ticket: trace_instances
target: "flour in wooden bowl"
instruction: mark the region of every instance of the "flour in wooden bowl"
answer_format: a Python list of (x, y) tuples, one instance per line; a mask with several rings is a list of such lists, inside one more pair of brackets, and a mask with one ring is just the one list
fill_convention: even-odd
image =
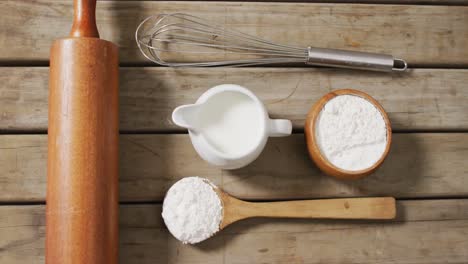
[(385, 121), (380, 111), (369, 101), (359, 96), (351, 95), (339, 95), (328, 101), (324, 106), (316, 120), (315, 135), (317, 143), (321, 153), (330, 163), (339, 168), (344, 170), (353, 171), (365, 170), (373, 166), (384, 154), (387, 144), (387, 131)]

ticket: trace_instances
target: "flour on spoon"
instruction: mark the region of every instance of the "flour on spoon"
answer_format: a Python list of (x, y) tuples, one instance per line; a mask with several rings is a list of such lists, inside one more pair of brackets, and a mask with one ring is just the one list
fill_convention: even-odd
[(200, 242), (210, 237), (218, 231), (222, 218), (223, 212), (222, 207), (222, 203), (218, 195), (213, 188), (218, 188), (208, 180), (197, 177), (187, 177), (178, 181), (170, 188), (165, 197), (163, 204), (162, 216), (167, 227), (173, 236), (185, 244), (192, 244)]

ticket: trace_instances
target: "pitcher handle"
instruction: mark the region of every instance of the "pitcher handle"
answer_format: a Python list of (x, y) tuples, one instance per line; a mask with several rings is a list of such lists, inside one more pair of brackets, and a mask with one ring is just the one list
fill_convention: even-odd
[(292, 132), (292, 124), (290, 120), (284, 119), (270, 119), (269, 122), (269, 130), (268, 132), (270, 137), (282, 137), (290, 135)]

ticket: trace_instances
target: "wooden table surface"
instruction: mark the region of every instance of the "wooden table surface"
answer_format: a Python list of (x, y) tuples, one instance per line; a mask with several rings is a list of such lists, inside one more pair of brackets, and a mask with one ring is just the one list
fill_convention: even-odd
[[(121, 76), (120, 95), (121, 134), (120, 151), (120, 263), (468, 263), (468, 0), (326, 0), (291, 2), (208, 2), (112, 1), (98, 1), (98, 26), (102, 37), (120, 45)], [(52, 40), (67, 35), (71, 26), (72, 0), (30, 0), (26, 1), (0, 1), (0, 264), (44, 263), (48, 67), (49, 48)], [(139, 53), (134, 40), (134, 31), (141, 20), (149, 15), (163, 12), (187, 12), (278, 42), (294, 44), (388, 53), (408, 60), (411, 70), (405, 73), (386, 74), (357, 71), (298, 67), (215, 68), (209, 69), (171, 69), (150, 64)], [(161, 202), (168, 187), (180, 178), (194, 175), (207, 177), (234, 196), (252, 200), (277, 200), (390, 195), (397, 197), (397, 219), (387, 222), (252, 219), (234, 224), (215, 237), (195, 246), (182, 245), (168, 233), (160, 217)], [(339, 181), (324, 175), (308, 160), (302, 132), (305, 115), (313, 103), (329, 90), (351, 88), (365, 91), (379, 100), (389, 114), (394, 132), (394, 143), (387, 161), (375, 174), (359, 181)], [(273, 117), (292, 119), (295, 128), (293, 137), (271, 139), (261, 157), (248, 167), (233, 171), (222, 171), (209, 165), (197, 156), (185, 132), (171, 122), (170, 113), (177, 105), (193, 102), (207, 89), (220, 83), (236, 83), (250, 88), (262, 99)]]

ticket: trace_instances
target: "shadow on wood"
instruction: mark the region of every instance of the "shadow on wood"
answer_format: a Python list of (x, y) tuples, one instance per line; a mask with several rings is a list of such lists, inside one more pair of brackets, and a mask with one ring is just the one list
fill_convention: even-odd
[[(242, 187), (250, 186), (249, 190), (256, 189), (260, 195), (263, 191), (270, 193), (284, 189), (283, 185), (287, 185), (292, 189), (288, 192), (308, 193), (307, 197), (286, 195), (284, 199), (300, 199), (321, 198), (326, 189), (334, 185), (334, 195), (327, 191), (327, 197), (346, 197), (346, 195), (361, 196), (402, 196), (406, 193), (416, 193), (422, 177), (426, 171), (425, 152), (422, 148), (420, 141), (424, 139), (413, 134), (393, 134), (393, 143), (389, 154), (382, 166), (373, 174), (359, 180), (339, 180), (322, 173), (308, 157), (305, 141), (299, 140), (291, 141), (285, 138), (272, 138), (259, 158), (250, 165), (242, 169), (224, 172), (226, 179), (227, 175), (234, 180), (243, 182)], [(252, 194), (248, 195), (236, 187), (232, 186), (225, 180), (222, 187), (227, 192), (237, 193), (255, 198)], [(278, 192), (277, 197), (282, 198), (282, 193)], [(280, 143), (287, 140), (289, 144)], [(300, 170), (296, 168), (305, 168)]]

